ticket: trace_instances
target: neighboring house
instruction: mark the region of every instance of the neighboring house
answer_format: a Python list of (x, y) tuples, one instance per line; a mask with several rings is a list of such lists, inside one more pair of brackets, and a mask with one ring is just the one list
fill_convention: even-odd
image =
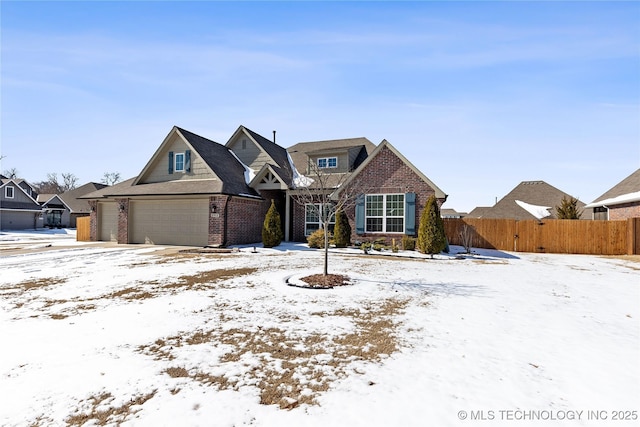
[(587, 219), (602, 220), (617, 220), (640, 217), (640, 169), (638, 169), (609, 190), (596, 199), (591, 203), (585, 206)]
[(83, 196), (91, 206), (91, 240), (114, 240), (120, 243), (143, 243), (200, 246), (224, 246), (259, 242), (266, 212), (273, 199), (280, 214), (286, 240), (304, 241), (306, 235), (318, 226), (317, 220), (306, 215), (307, 207), (295, 202), (295, 195), (302, 185), (310, 185), (304, 177), (310, 161), (330, 173), (347, 174), (352, 184), (360, 180), (367, 183), (368, 194), (363, 194), (347, 214), (353, 224), (354, 233), (364, 237), (415, 235), (417, 218), (429, 195), (435, 194), (442, 204), (447, 196), (410, 163), (387, 140), (376, 146), (364, 138), (296, 144), (288, 150), (241, 125), (224, 146), (178, 127), (172, 129), (137, 177), (104, 189)]
[(491, 208), (492, 207), (476, 207), (467, 214), (466, 217), (471, 218), (483, 218), (487, 212), (490, 212)]
[(64, 227), (75, 228), (77, 218), (90, 215), (91, 209), (89, 202), (81, 197), (89, 193), (97, 191), (107, 187), (108, 185), (94, 182), (90, 182), (74, 189), (64, 192), (45, 204), (46, 218), (46, 224), (50, 224), (53, 226), (60, 226)]
[(43, 227), (42, 207), (36, 202), (37, 194), (31, 185), (23, 179), (10, 179), (3, 176), (0, 179), (0, 229), (14, 230), (19, 229), (34, 229)]
[(440, 213), (442, 218), (463, 218), (469, 215), (465, 212), (458, 212), (454, 209), (446, 208), (445, 209), (441, 209)]
[[(543, 181), (523, 181), (510, 192), (500, 200), (493, 207), (480, 207), (476, 208), (469, 213), (468, 218), (511, 219), (521, 220), (532, 219), (556, 219), (556, 207), (560, 205), (563, 198), (571, 198), (572, 196), (554, 187)], [(580, 212), (584, 209), (585, 204), (578, 200), (577, 205)]]

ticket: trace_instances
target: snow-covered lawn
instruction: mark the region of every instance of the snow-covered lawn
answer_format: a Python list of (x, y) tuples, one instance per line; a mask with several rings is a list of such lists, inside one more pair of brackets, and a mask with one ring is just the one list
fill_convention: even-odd
[[(411, 252), (401, 257), (364, 255), (354, 250), (337, 250), (330, 254), (330, 272), (349, 274), (354, 285), (328, 290), (313, 290), (287, 286), (286, 278), (319, 272), (323, 255), (302, 245), (286, 244), (274, 249), (245, 247), (232, 254), (180, 254), (153, 246), (76, 244), (71, 234), (1, 233), (0, 244), (0, 425), (69, 425), (344, 426), (549, 425), (599, 425), (605, 415), (610, 425), (636, 425), (640, 406), (640, 264), (637, 259), (512, 253), (484, 250), (463, 259), (442, 255), (431, 261)], [(613, 417), (634, 417), (636, 421), (612, 422)]]

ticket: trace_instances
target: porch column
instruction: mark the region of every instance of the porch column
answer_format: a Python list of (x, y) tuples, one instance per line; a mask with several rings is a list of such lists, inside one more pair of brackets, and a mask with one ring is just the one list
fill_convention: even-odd
[(285, 237), (285, 241), (290, 241), (290, 225), (291, 227), (290, 220), (290, 197), (287, 190), (286, 190), (285, 195), (285, 233), (284, 231)]

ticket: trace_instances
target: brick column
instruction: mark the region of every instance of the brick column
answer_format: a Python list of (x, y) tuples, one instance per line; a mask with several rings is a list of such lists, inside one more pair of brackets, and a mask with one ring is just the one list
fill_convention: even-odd
[(95, 199), (88, 202), (90, 207), (90, 241), (97, 241), (98, 236), (97, 227), (97, 211), (98, 203)]
[(221, 196), (211, 196), (209, 202), (209, 217), (208, 240), (208, 245), (215, 246), (224, 246), (226, 242), (226, 225), (227, 220), (226, 216), (227, 208), (227, 203), (229, 202), (230, 196), (219, 195)]
[(117, 244), (125, 244), (129, 243), (128, 223), (129, 203), (129, 199), (115, 199), (118, 207), (118, 229)]

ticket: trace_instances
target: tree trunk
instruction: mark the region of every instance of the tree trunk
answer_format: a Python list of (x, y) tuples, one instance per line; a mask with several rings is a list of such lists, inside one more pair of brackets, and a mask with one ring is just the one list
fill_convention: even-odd
[(324, 264), (323, 275), (326, 276), (328, 275), (328, 248), (329, 244), (328, 233), (328, 223), (324, 223), (324, 241), (325, 239), (324, 246)]

